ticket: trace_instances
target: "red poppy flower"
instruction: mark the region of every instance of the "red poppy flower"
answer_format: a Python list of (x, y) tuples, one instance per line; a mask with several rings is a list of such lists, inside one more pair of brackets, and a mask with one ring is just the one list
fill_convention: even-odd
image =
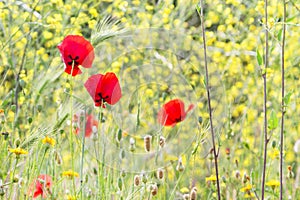
[(52, 180), (51, 176), (43, 174), (40, 174), (37, 179), (31, 185), (29, 189), (29, 195), (32, 195), (33, 188), (35, 187), (34, 193), (33, 194), (33, 198), (37, 198), (40, 194), (42, 197), (42, 198), (46, 198), (47, 196), (46, 194), (50, 192), (50, 189), (52, 185)]
[[(84, 39), (84, 37), (77, 35), (67, 35), (69, 36), (65, 37), (61, 44), (57, 46), (60, 51), (62, 59), (65, 64), (65, 72), (71, 75), (71, 71), (72, 73), (72, 77), (82, 73), (80, 69), (79, 70), (79, 65), (80, 65), (86, 68), (90, 68), (94, 59), (95, 55), (94, 54), (94, 49), (90, 42)], [(73, 72), (72, 71), (72, 66), (74, 67)]]
[[(85, 133), (85, 137), (90, 137), (93, 132), (93, 127), (99, 128), (98, 127), (98, 121), (94, 119), (93, 115), (87, 114), (86, 117)], [(80, 128), (84, 128), (79, 126), (79, 118), (80, 114), (78, 113), (74, 115), (74, 119), (73, 122), (77, 124), (77, 126), (75, 130), (76, 135), (79, 135), (80, 133)]]
[(105, 107), (104, 103), (109, 103), (107, 104), (113, 105), (117, 103), (121, 97), (122, 95), (120, 85), (118, 79), (114, 73), (112, 72), (108, 72), (104, 75), (100, 74), (93, 75), (86, 81), (84, 85), (90, 95), (93, 99), (95, 103), (95, 106), (102, 106), (104, 109)]
[(175, 99), (173, 100), (172, 100), (163, 105), (163, 106), (158, 113), (158, 121), (161, 125), (166, 126), (174, 126), (179, 122), (183, 121), (186, 117), (187, 113), (194, 108), (194, 105), (192, 103), (188, 108), (186, 112), (184, 103), (180, 100), (179, 99)]

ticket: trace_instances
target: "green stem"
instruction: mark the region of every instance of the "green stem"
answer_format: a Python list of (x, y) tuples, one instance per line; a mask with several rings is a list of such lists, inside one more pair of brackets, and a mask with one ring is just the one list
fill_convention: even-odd
[(213, 118), (211, 102), (210, 91), (209, 78), (208, 71), (207, 52), (206, 40), (205, 31), (205, 24), (203, 11), (204, 9), (204, 5), (203, 0), (200, 0), (200, 7), (201, 7), (200, 12), (199, 14), (199, 9), (197, 9), (198, 13), (200, 16), (202, 32), (203, 41), (204, 53), (204, 57), (206, 84), (206, 90), (207, 94), (208, 104), (209, 117), (211, 134), (213, 149), (214, 158), (215, 174), (216, 174), (217, 190), (218, 200), (221, 200), (221, 193), (219, 181), (218, 162), (218, 155), (219, 149), (217, 152), (216, 147), (215, 136), (213, 122)]
[(11, 178), (10, 190), (8, 191), (10, 191), (9, 198), (7, 199), (11, 199), (12, 192), (14, 183), (14, 178), (16, 170), (17, 165), (19, 160), (19, 155), (16, 155), (16, 160), (15, 164)]
[(264, 116), (264, 152), (263, 163), (262, 182), (261, 188), (262, 192), (261, 195), (261, 199), (264, 200), (265, 186), (266, 171), (267, 151), (267, 147), (269, 142), (267, 128), (268, 123), (267, 116), (267, 78), (266, 73), (269, 63), (268, 56), (269, 56), (268, 33), (268, 8), (267, 10), (268, 4), (268, 0), (265, 0), (265, 24), (266, 22), (265, 29), (265, 71), (262, 76), (263, 78), (264, 105), (263, 104)]
[[(75, 64), (73, 60), (72, 65), (71, 75), (70, 82), (70, 138), (69, 142), (70, 144), (71, 162), (71, 168), (73, 172), (75, 171), (74, 162), (74, 149), (73, 126), (73, 76), (74, 64)], [(76, 177), (72, 176), (72, 182), (73, 190), (73, 194), (76, 194), (75, 178)]]
[(284, 8), (283, 15), (283, 25), (282, 36), (281, 55), (281, 72), (282, 70), (281, 77), (282, 75), (281, 79), (282, 83), (280, 84), (282, 85), (281, 92), (282, 93), (281, 96), (282, 100), (281, 105), (281, 115), (282, 113), (280, 136), (280, 200), (284, 199), (283, 198), (283, 156), (284, 136), (284, 124), (285, 106), (286, 106), (284, 101), (285, 91), (285, 60), (284, 62), (285, 56), (285, 42), (286, 22), (286, 5), (285, 0), (283, 0), (283, 10)]
[(44, 161), (45, 156), (48, 149), (48, 147), (47, 147), (44, 152), (41, 162), (39, 163), (39, 167), (37, 175), (39, 176), (42, 166), (42, 165)]
[(81, 165), (80, 174), (81, 182), (80, 197), (81, 200), (83, 199), (83, 192), (82, 194), (83, 186), (84, 186), (83, 183), (83, 173), (84, 157), (85, 144), (85, 140), (86, 124), (86, 107), (84, 107), (84, 112), (83, 123), (82, 138), (82, 145), (81, 160)]

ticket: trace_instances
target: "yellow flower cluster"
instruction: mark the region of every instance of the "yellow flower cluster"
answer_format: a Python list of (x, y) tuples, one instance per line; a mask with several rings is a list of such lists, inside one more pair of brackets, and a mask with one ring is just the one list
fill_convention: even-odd
[(62, 176), (65, 176), (69, 178), (78, 177), (79, 177), (79, 174), (78, 173), (71, 170), (67, 170), (69, 171), (64, 171), (62, 174)]
[(43, 144), (47, 144), (51, 146), (55, 146), (56, 142), (57, 141), (53, 138), (46, 136), (42, 141)]
[(25, 155), (28, 154), (28, 151), (24, 150), (26, 149), (18, 148), (9, 148), (8, 151), (16, 155), (17, 156), (21, 155)]

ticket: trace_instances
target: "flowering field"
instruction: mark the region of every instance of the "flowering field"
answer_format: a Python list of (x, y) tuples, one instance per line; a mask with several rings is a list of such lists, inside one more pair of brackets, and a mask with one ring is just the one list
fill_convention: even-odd
[(70, 0), (0, 0), (0, 122), (0, 155), (1, 159), (0, 176), (0, 199), (151, 199), (226, 199), (230, 200), (251, 199), (300, 199), (300, 104), (299, 100), (300, 92), (300, 3), (296, 0), (243, 1), (239, 0), (162, 0), (101, 0), (74, 1)]

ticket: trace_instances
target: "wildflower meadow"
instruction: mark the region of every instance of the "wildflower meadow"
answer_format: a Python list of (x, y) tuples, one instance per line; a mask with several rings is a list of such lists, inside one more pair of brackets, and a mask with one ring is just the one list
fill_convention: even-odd
[(142, 200), (146, 199), (169, 200), (240, 200), (244, 199), (267, 200), (300, 200), (300, 50), (300, 4), (299, 0), (140, 0), (0, 0), (0, 159), (0, 199), (9, 200), (49, 199), (54, 200)]

